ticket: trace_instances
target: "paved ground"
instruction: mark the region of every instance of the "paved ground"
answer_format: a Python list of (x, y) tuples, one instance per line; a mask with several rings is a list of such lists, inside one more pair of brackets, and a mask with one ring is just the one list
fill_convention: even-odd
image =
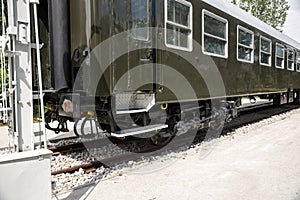
[(137, 199), (153, 200), (168, 199), (188, 199), (221, 200), (228, 199), (232, 200), (236, 199), (251, 200), (296, 200), (300, 198), (300, 109), (288, 117), (277, 122), (260, 128), (255, 128), (246, 133), (240, 133), (230, 137), (219, 139), (216, 146), (210, 154), (204, 158), (200, 157), (200, 153), (204, 146), (190, 150), (178, 160), (166, 168), (149, 173), (149, 170), (154, 169), (163, 162), (159, 161), (155, 162), (144, 168), (133, 169), (122, 172), (122, 176), (118, 176), (101, 182), (97, 184), (86, 200), (111, 199), (126, 199), (130, 200)]
[(8, 135), (8, 131), (6, 126), (1, 126), (0, 129), (0, 148), (3, 148), (8, 146), (9, 142)]
[[(162, 160), (154, 161), (143, 167), (137, 166), (126, 170), (122, 170), (119, 175), (109, 179), (100, 181), (98, 184), (92, 184), (76, 190), (70, 194), (66, 194), (66, 200), (77, 199), (97, 200), (100, 199), (126, 199), (130, 200), (137, 199), (153, 200), (168, 199), (189, 199), (220, 200), (228, 199), (233, 200), (237, 199), (288, 200), (300, 200), (300, 194), (300, 110), (297, 110), (278, 121), (262, 127), (243, 131), (232, 136), (214, 140), (215, 145), (211, 153), (204, 157), (199, 153), (211, 148), (204, 145), (190, 150), (185, 153), (178, 155), (178, 159)], [(7, 142), (3, 139), (7, 133), (5, 127), (0, 127), (0, 144)]]

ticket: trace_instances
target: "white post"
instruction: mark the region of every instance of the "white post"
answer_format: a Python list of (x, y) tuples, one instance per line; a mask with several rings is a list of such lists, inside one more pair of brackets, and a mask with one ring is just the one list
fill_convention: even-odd
[(15, 81), (16, 90), (14, 93), (15, 102), (14, 107), (14, 116), (16, 124), (16, 129), (14, 130), (16, 134), (16, 146), (18, 147), (17, 151), (27, 151), (34, 150), (34, 143), (33, 120), (33, 109), (32, 86), (32, 66), (31, 49), (30, 10), (30, 1), (25, 1), (9, 0), (8, 3), (8, 35), (9, 33), (13, 42), (12, 47), (13, 51), (18, 52), (18, 55), (13, 57), (14, 73), (15, 77), (14, 81)]

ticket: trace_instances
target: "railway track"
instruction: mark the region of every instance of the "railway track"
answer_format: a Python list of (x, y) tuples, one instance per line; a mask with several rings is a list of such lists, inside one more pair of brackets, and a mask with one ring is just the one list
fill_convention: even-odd
[(74, 153), (72, 152), (82, 151), (86, 149), (83, 143), (81, 142), (77, 143), (67, 145), (59, 146), (49, 147), (48, 149), (52, 151), (52, 156), (57, 156), (61, 154)]
[[(51, 172), (55, 175), (63, 173), (72, 173), (80, 169), (83, 169), (85, 173), (95, 172), (94, 171), (101, 166), (106, 167), (111, 167), (130, 161), (137, 161), (141, 159), (141, 154), (138, 154), (143, 152), (143, 157), (154, 156), (159, 155), (160, 151), (157, 147), (152, 146), (144, 144), (144, 148), (137, 153), (133, 154), (130, 152), (124, 154), (102, 159), (99, 161), (88, 162), (83, 164)], [(222, 135), (225, 135), (229, 132), (242, 126), (260, 121), (271, 117), (277, 115), (296, 109), (300, 107), (299, 105), (284, 105), (279, 107), (272, 106), (264, 107), (260, 107), (256, 109), (246, 110), (242, 111), (239, 117), (233, 120), (225, 126), (222, 132)], [(53, 151), (53, 157), (61, 154), (66, 154), (86, 150), (86, 148), (95, 148), (102, 147), (108, 145), (109, 141), (101, 139), (98, 140), (88, 141), (89, 142), (72, 144), (64, 146), (50, 148), (51, 151)], [(190, 142), (190, 138), (185, 137), (185, 135), (181, 135), (183, 136), (178, 136), (178, 139), (169, 146), (168, 145), (168, 149), (163, 148), (163, 151), (174, 150), (178, 149), (183, 144), (187, 144)], [(193, 144), (197, 144), (201, 143), (204, 139), (208, 139), (205, 133), (199, 132), (194, 139)], [(120, 141), (121, 145), (126, 143), (128, 141)]]
[(49, 147), (48, 149), (52, 151), (53, 152), (52, 156), (56, 156), (62, 154), (66, 154), (70, 153), (83, 151), (86, 150), (87, 147), (91, 148), (95, 148), (101, 146), (101, 145), (104, 146), (108, 144), (107, 140), (100, 139), (97, 139), (89, 141), (75, 143), (66, 145)]

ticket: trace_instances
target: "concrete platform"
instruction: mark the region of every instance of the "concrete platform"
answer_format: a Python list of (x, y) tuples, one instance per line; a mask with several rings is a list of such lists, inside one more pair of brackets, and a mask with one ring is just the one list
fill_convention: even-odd
[(158, 170), (151, 170), (164, 163), (159, 160), (148, 164), (143, 167), (135, 167), (128, 169), (122, 171), (122, 176), (115, 176), (109, 179), (102, 181), (95, 185), (89, 185), (78, 189), (69, 194), (65, 194), (64, 200), (83, 199), (89, 200), (108, 199), (112, 200), (116, 199), (141, 200), (182, 199), (189, 199), (196, 200), (200, 199), (211, 200), (251, 200), (255, 199), (260, 200), (270, 199), (275, 200), (300, 200), (300, 139), (299, 135), (300, 131), (300, 110), (296, 110), (290, 114), (279, 117), (277, 121), (255, 126), (249, 129), (249, 126), (234, 135), (215, 140), (215, 146), (210, 154), (202, 158), (200, 152), (206, 149), (205, 145), (188, 150), (185, 156), (180, 157), (170, 165)]

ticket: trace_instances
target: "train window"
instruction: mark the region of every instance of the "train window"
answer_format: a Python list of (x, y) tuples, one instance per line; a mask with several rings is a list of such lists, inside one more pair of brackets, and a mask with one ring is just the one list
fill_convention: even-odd
[(254, 63), (254, 35), (253, 31), (251, 31), (243, 27), (239, 26), (238, 26), (237, 30), (237, 35), (238, 39), (237, 40), (238, 43), (237, 48), (237, 57), (239, 61)]
[(172, 48), (174, 48), (182, 50), (192, 51), (192, 5), (191, 3), (184, 0), (165, 0), (165, 28), (166, 26), (165, 38), (166, 46)]
[(296, 61), (296, 69), (299, 73), (300, 71), (300, 52), (297, 52)]
[(284, 47), (283, 45), (277, 43), (276, 46), (276, 68), (279, 68), (284, 69), (284, 62), (285, 58), (284, 53), (285, 52)]
[(202, 49), (205, 54), (226, 58), (228, 57), (228, 22), (227, 20), (216, 15), (206, 10), (203, 10), (202, 15), (202, 24), (203, 28), (202, 41)]
[(261, 36), (260, 39), (260, 64), (263, 65), (267, 66), (271, 66), (271, 59), (272, 45), (271, 40), (267, 38)]
[(288, 55), (287, 53), (288, 58), (288, 62), (287, 69), (291, 71), (294, 71), (294, 59), (295, 59), (294, 55), (294, 51), (292, 50), (288, 50)]
[(132, 35), (134, 39), (145, 41), (149, 40), (149, 13), (149, 1), (147, 0), (133, 0), (131, 1), (132, 19)]

